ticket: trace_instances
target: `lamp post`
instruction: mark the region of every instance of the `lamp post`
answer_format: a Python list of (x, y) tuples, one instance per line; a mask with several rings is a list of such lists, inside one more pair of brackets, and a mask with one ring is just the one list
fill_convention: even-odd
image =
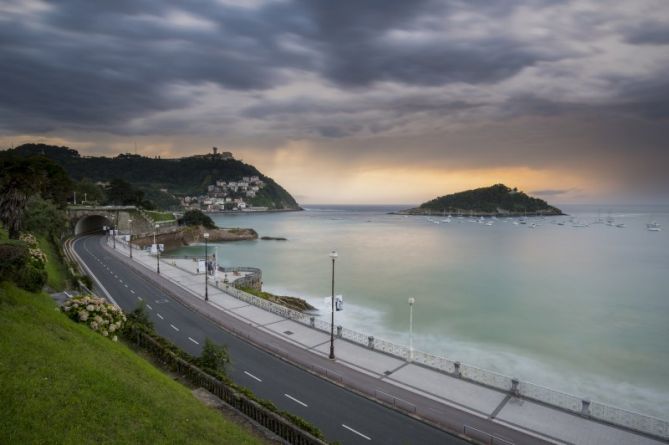
[(154, 237), (153, 244), (154, 244), (156, 248), (156, 252), (157, 264), (156, 262), (157, 268), (157, 274), (160, 274), (160, 265), (159, 261), (160, 251), (159, 247), (156, 243), (156, 230), (157, 230), (159, 226), (157, 223), (154, 228)]
[(208, 301), (208, 243), (209, 233), (205, 233), (203, 234), (205, 241), (205, 294), (205, 301)]
[(113, 245), (113, 249), (117, 248), (116, 247), (116, 217), (114, 216), (112, 220), (112, 233)]
[(333, 250), (329, 255), (332, 260), (332, 276), (331, 299), (331, 330), (330, 349), (329, 358), (333, 360), (335, 359), (334, 346), (334, 326), (335, 298), (334, 294), (335, 272), (335, 261), (338, 255), (336, 251)]
[(129, 251), (129, 256), (132, 260), (132, 246), (131, 242), (132, 238), (132, 219), (128, 219), (129, 225), (129, 231), (130, 231), (128, 243)]
[(413, 361), (414, 357), (413, 340), (413, 306), (415, 303), (415, 298), (411, 296), (408, 300), (408, 302), (410, 309), (410, 330), (409, 335), (410, 333), (409, 342), (409, 355), (408, 360), (409, 362)]

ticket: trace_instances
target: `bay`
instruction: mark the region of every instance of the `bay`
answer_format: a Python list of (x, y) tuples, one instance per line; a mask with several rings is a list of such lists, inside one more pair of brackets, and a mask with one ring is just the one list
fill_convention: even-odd
[[(562, 209), (570, 216), (528, 219), (526, 226), (500, 217), (489, 226), (464, 218), (443, 222), (443, 214), (431, 217), (391, 215), (387, 213), (410, 206), (308, 206), (304, 212), (252, 214), (215, 214), (211, 216), (220, 227), (252, 227), (262, 236), (287, 237), (287, 241), (248, 241), (218, 244), (219, 264), (226, 266), (254, 266), (262, 269), (265, 291), (303, 297), (321, 310), (321, 317), (330, 317), (323, 298), (330, 295), (331, 275), (330, 250), (339, 252), (335, 267), (335, 293), (344, 295), (345, 311), (335, 313), (337, 324), (397, 343), (408, 344), (409, 310), (407, 299), (414, 296), (414, 348), (573, 394), (663, 418), (669, 410), (669, 208), (657, 206), (567, 206)], [(624, 228), (600, 224), (574, 228), (580, 223), (591, 223), (599, 217), (624, 224)], [(202, 252), (203, 247), (195, 244), (170, 253), (191, 254)], [(659, 232), (646, 231), (646, 223), (657, 220), (664, 229)]]

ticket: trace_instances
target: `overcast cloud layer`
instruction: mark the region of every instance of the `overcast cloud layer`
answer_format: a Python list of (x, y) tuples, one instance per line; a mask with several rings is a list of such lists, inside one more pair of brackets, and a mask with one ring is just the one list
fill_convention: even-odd
[[(669, 6), (665, 0), (603, 1), (512, 0), (502, 1), (311, 0), (111, 1), (107, 2), (6, 0), (0, 4), (0, 129), (4, 145), (42, 137), (83, 147), (82, 151), (112, 153), (139, 140), (146, 153), (180, 155), (222, 144), (271, 171), (281, 183), (303, 187), (293, 176), (321, 166), (344, 173), (412, 169), (446, 173), (496, 170), (547, 172), (545, 183), (529, 181), (552, 198), (564, 193), (585, 199), (615, 195), (669, 201), (669, 150)], [(574, 172), (574, 184), (550, 182), (562, 172)], [(292, 191), (314, 201), (323, 192)], [(286, 159), (300, 168), (281, 168)], [(597, 194), (582, 188), (598, 184)]]

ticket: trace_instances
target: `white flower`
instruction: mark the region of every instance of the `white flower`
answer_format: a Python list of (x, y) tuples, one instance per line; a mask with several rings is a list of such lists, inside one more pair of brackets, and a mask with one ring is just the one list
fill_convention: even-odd
[(112, 323), (109, 327), (109, 331), (112, 332), (114, 332), (116, 330), (116, 326), (113, 324)]
[(106, 337), (107, 335), (108, 337), (108, 332), (107, 330), (103, 330), (102, 333), (102, 335)]
[(93, 320), (90, 324), (91, 329), (96, 330), (97, 330), (98, 326), (98, 324), (94, 321)]
[(83, 310), (78, 313), (78, 315), (80, 320), (82, 321), (86, 321), (88, 319), (89, 313), (84, 310)]
[(117, 340), (118, 342), (118, 339), (116, 335), (115, 334), (112, 338), (112, 341), (116, 342)]

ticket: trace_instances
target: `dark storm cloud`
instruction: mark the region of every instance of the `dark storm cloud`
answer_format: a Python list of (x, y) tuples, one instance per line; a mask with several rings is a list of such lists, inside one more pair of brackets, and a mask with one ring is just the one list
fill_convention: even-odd
[[(176, 94), (178, 87), (216, 86), (221, 92), (221, 103), (226, 103), (225, 91), (247, 95), (237, 110), (235, 119), (259, 121), (294, 137), (346, 138), (364, 130), (376, 135), (419, 119), (433, 119), (437, 128), (440, 120), (495, 109), (497, 118), (533, 115), (556, 116), (578, 113), (624, 113), (643, 118), (667, 118), (669, 98), (663, 72), (611, 80), (611, 75), (587, 74), (589, 80), (611, 83), (608, 100), (566, 99), (558, 93), (546, 93), (548, 84), (579, 84), (578, 70), (587, 68), (588, 61), (556, 68), (551, 63), (578, 58), (583, 49), (574, 49), (573, 41), (586, 42), (606, 29), (619, 39), (642, 48), (668, 43), (666, 23), (629, 18), (624, 25), (607, 26), (607, 7), (585, 12), (566, 1), (538, 0), (477, 1), (395, 0), (312, 0), (259, 2), (256, 7), (237, 7), (213, 0), (184, 2), (148, 0), (99, 1), (67, 0), (50, 3), (47, 9), (32, 11), (28, 2), (9, 1), (8, 13), (0, 16), (0, 86), (0, 128), (6, 132), (100, 131), (114, 134), (207, 131), (205, 119), (211, 119), (210, 127), (235, 121), (209, 114), (203, 118), (188, 113), (208, 93)], [(292, 81), (297, 73), (307, 73), (323, 86), (350, 96), (347, 100), (325, 100), (305, 87), (304, 93), (281, 99), (265, 97), (263, 93)], [(508, 93), (503, 82), (539, 66), (544, 84), (535, 91), (530, 87)], [(490, 90), (493, 97), (453, 97), (429, 88), (468, 85)], [(512, 20), (514, 14), (553, 14), (554, 20), (567, 20), (548, 33), (552, 21), (531, 25)], [(364, 95), (384, 81), (404, 86), (412, 91), (381, 91), (369, 98)], [(132, 123), (160, 112), (173, 112), (163, 119), (141, 124)]]
[(626, 39), (629, 43), (636, 44), (664, 45), (669, 44), (669, 26), (667, 23), (655, 22), (644, 22), (633, 27), (627, 32)]

